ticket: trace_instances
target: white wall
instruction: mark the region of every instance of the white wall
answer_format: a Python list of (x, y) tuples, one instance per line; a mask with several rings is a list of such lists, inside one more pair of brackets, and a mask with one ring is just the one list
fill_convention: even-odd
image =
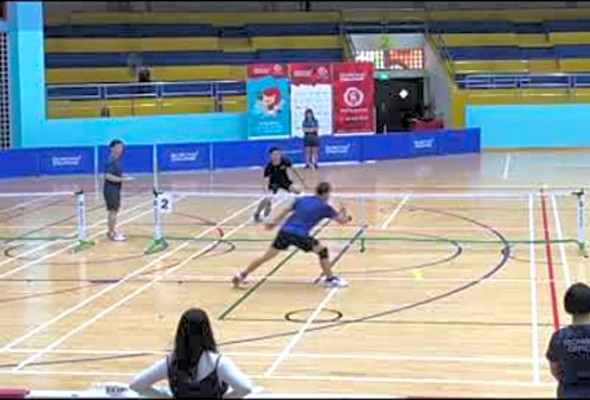
[(442, 117), (446, 127), (450, 126), (451, 106), (451, 95), (446, 73), (443, 66), (439, 62), (436, 54), (426, 41), (424, 48), (425, 67), (427, 71), (428, 79), (424, 81), (427, 88), (428, 96), (425, 96), (430, 102), (433, 107), (436, 116)]

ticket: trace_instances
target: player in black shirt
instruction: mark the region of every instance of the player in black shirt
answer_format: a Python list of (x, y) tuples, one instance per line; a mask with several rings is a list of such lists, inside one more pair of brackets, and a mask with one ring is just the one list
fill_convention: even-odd
[(304, 187), (306, 185), (300, 175), (292, 168), (292, 162), (287, 158), (282, 155), (280, 150), (276, 147), (272, 147), (269, 151), (271, 161), (265, 166), (264, 173), (265, 183), (264, 188), (265, 198), (260, 202), (254, 215), (254, 219), (257, 223), (261, 221), (261, 214), (264, 210), (264, 217), (266, 217), (271, 213), (272, 200), (272, 196), (277, 194), (281, 189), (287, 193), (298, 194), (302, 192), (290, 179), (288, 171), (291, 170), (297, 177)]
[(550, 364), (551, 373), (558, 381), (557, 398), (590, 398), (590, 287), (583, 283), (576, 283), (569, 288), (565, 294), (564, 303), (566, 312), (572, 316), (572, 324), (562, 328), (553, 333), (546, 356)]
[(120, 160), (123, 152), (123, 141), (116, 139), (109, 143), (110, 154), (107, 166), (105, 172), (105, 177), (103, 190), (103, 194), (108, 214), (108, 238), (114, 241), (124, 241), (126, 236), (116, 231), (117, 216), (120, 206), (121, 191), (123, 182), (129, 181), (133, 178), (123, 176), (120, 164)]

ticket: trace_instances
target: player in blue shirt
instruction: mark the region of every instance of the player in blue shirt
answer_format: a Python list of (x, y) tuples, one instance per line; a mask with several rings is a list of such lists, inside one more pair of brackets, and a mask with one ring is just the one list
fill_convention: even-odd
[(324, 218), (332, 219), (341, 224), (345, 224), (353, 220), (342, 206), (338, 212), (329, 204), (331, 189), (330, 183), (323, 182), (316, 187), (316, 195), (299, 197), (294, 202), (292, 206), (281, 211), (272, 222), (266, 224), (267, 229), (272, 230), (287, 217), (270, 247), (262, 256), (256, 259), (243, 271), (232, 277), (232, 283), (236, 287), (245, 282), (249, 274), (291, 246), (294, 246), (305, 252), (312, 252), (318, 255), (323, 275), (323, 283), (329, 287), (347, 287), (347, 282), (333, 274), (328, 248), (310, 235), (310, 231)]
[(569, 288), (565, 294), (564, 303), (566, 312), (572, 316), (572, 324), (558, 330), (552, 335), (546, 356), (549, 361), (552, 375), (559, 381), (557, 392), (558, 398), (590, 398), (590, 287), (583, 283), (576, 283)]

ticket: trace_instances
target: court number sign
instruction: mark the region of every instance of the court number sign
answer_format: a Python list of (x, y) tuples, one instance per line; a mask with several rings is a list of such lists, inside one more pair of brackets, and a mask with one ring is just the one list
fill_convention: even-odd
[(161, 214), (171, 214), (173, 209), (173, 202), (172, 195), (168, 193), (163, 193), (158, 197), (159, 201), (158, 208)]

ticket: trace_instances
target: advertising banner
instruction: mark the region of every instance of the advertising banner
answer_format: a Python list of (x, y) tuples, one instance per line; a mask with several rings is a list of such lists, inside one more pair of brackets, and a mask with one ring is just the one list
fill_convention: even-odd
[(160, 171), (180, 171), (189, 170), (208, 169), (210, 166), (210, 144), (201, 144), (198, 143), (194, 144), (159, 145), (158, 146), (158, 166)]
[(265, 77), (270, 76), (277, 78), (285, 78), (289, 77), (287, 65), (276, 63), (271, 63), (269, 64), (247, 64), (247, 75), (248, 79)]
[(373, 68), (372, 63), (351, 63), (338, 63), (332, 64), (332, 68), (334, 105), (334, 133), (375, 133), (374, 87)]
[(87, 147), (81, 147), (79, 148), (71, 148), (53, 149), (41, 150), (39, 154), (39, 175), (78, 174), (92, 173), (94, 170), (94, 149)]
[(287, 78), (276, 78), (268, 76), (263, 78), (249, 79), (247, 83), (248, 117), (247, 116), (248, 127), (248, 138), (253, 139), (275, 137), (288, 137), (290, 134), (290, 113), (289, 82)]
[(291, 83), (298, 85), (302, 84), (306, 85), (321, 84), (331, 84), (332, 80), (332, 77), (330, 64), (326, 63), (293, 63), (289, 65), (289, 75)]
[(291, 85), (291, 135), (295, 137), (303, 137), (303, 123), (306, 110), (311, 110), (315, 118), (318, 122), (319, 130), (319, 135), (331, 135), (333, 130), (332, 113), (333, 109), (332, 100), (332, 86), (329, 84), (321, 84), (311, 85), (303, 84), (301, 85)]

